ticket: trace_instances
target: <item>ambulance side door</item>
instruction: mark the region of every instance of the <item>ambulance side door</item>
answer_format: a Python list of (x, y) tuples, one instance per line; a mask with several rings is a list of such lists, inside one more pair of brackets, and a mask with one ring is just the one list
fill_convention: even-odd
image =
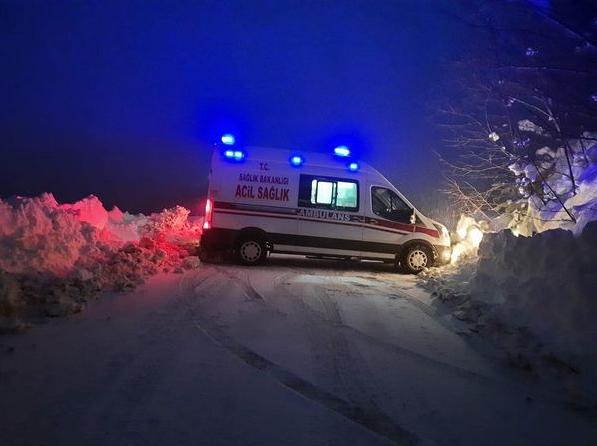
[(346, 178), (333, 176), (301, 174), (299, 182), (298, 221), (299, 239), (302, 244), (311, 248), (313, 252), (352, 256), (360, 256), (363, 234), (363, 229), (361, 223), (363, 206), (360, 202), (360, 189), (363, 183), (356, 178)]
[(382, 254), (384, 258), (393, 258), (399, 246), (403, 241), (406, 235), (411, 234), (414, 230), (414, 226), (410, 221), (414, 210), (391, 189), (385, 186), (372, 183), (368, 185), (367, 209), (365, 211), (363, 236), (364, 244), (368, 246), (367, 250)]

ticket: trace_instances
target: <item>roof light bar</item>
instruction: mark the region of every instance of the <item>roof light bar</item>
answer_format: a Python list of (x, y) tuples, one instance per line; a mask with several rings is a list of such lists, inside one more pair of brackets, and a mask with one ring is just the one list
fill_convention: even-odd
[(342, 157), (346, 157), (350, 156), (351, 152), (349, 148), (347, 146), (343, 145), (342, 145), (334, 148), (334, 155)]
[(352, 172), (356, 172), (359, 168), (359, 164), (356, 162), (352, 162), (348, 164), (348, 170)]
[(230, 134), (225, 134), (221, 136), (221, 142), (225, 145), (234, 145), (235, 143), (235, 139), (234, 135)]
[(292, 155), (289, 159), (290, 164), (294, 167), (300, 167), (304, 162), (304, 158), (300, 155)]
[(224, 151), (224, 157), (232, 161), (242, 161), (246, 158), (246, 153), (242, 150), (236, 150), (228, 149)]

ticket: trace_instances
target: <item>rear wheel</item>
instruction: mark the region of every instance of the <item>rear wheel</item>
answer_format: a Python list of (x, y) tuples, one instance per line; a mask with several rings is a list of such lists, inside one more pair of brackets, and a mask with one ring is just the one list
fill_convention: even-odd
[(431, 266), (433, 259), (432, 251), (426, 246), (422, 244), (414, 244), (407, 247), (401, 255), (400, 263), (402, 268), (407, 272), (413, 274), (419, 274), (422, 270)]
[(262, 263), (265, 259), (267, 255), (267, 247), (265, 242), (260, 238), (256, 236), (247, 236), (249, 237), (244, 237), (237, 243), (236, 254), (237, 259), (241, 264), (248, 265), (256, 265)]

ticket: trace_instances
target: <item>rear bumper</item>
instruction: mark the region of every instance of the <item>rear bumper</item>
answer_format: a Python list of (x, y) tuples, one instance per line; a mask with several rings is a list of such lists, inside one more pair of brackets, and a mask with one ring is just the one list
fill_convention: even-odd
[(437, 245), (433, 245), (434, 253), (434, 265), (437, 266), (445, 265), (450, 263), (451, 257), (451, 246)]
[(212, 228), (203, 231), (200, 240), (200, 248), (202, 252), (224, 251), (232, 249), (234, 244), (234, 241), (238, 231), (229, 229), (216, 228)]

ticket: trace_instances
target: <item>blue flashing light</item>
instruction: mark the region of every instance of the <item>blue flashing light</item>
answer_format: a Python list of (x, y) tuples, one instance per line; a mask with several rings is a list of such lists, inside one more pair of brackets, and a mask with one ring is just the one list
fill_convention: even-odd
[(224, 157), (232, 161), (242, 161), (246, 158), (246, 154), (245, 152), (241, 150), (236, 150), (228, 149), (224, 151)]
[(350, 150), (347, 146), (343, 145), (342, 145), (334, 148), (334, 154), (337, 156), (343, 157), (347, 157), (351, 154)]
[(304, 159), (302, 156), (298, 155), (292, 155), (289, 159), (290, 164), (294, 167), (299, 167), (304, 163)]
[(356, 162), (352, 162), (348, 164), (348, 167), (349, 171), (354, 172), (356, 172), (359, 168), (359, 164)]
[(221, 136), (221, 142), (225, 145), (234, 145), (235, 143), (235, 139), (234, 135), (230, 134), (225, 134)]

